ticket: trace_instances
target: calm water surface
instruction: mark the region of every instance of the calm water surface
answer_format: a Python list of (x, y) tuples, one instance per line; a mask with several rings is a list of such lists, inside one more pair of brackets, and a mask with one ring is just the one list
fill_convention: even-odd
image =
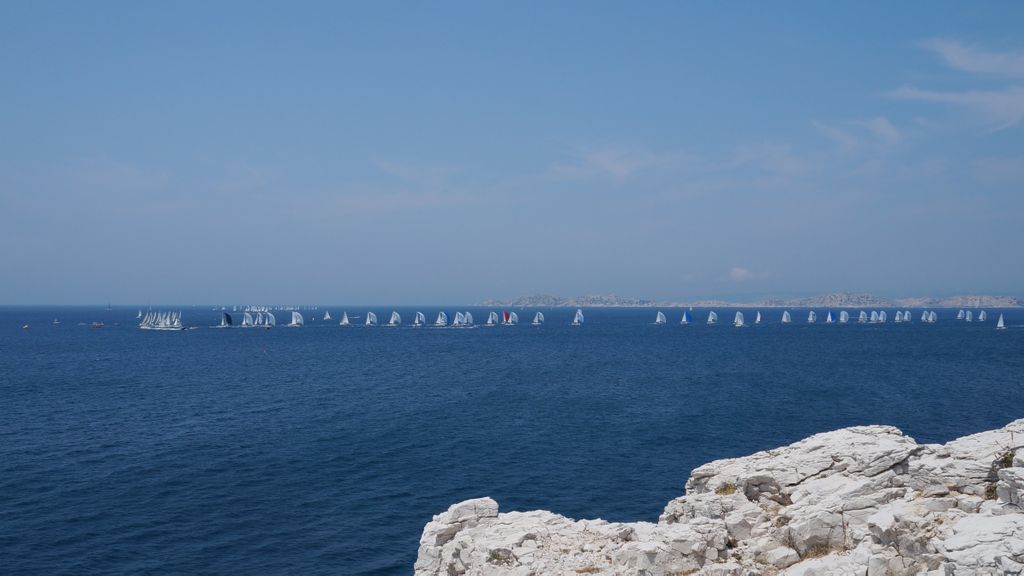
[[(719, 309), (719, 326), (678, 326), (680, 311), (669, 311), (669, 326), (652, 326), (655, 310), (590, 310), (583, 328), (569, 328), (572, 310), (545, 310), (549, 325), (473, 329), (341, 328), (334, 322), (313, 321), (301, 329), (146, 332), (134, 328), (136, 309), (0, 308), (0, 572), (15, 574), (410, 574), (422, 525), (455, 501), (489, 494), (506, 510), (542, 508), (575, 517), (655, 521), (666, 501), (681, 494), (689, 470), (707, 461), (785, 444), (816, 432), (865, 423), (895, 424), (921, 442), (940, 442), (1024, 417), (1024, 310), (1004, 311), (1011, 329), (997, 333), (992, 309), (987, 324), (955, 322), (947, 309), (935, 325), (905, 324), (828, 326), (803, 324), (807, 311), (794, 311), (794, 325), (780, 326), (781, 310), (764, 310), (767, 325), (738, 330), (728, 325), (734, 311)], [(220, 312), (185, 307), (185, 324), (215, 325)], [(102, 330), (77, 325), (102, 320)], [(432, 321), (438, 309), (421, 308)], [(487, 311), (472, 308), (478, 322)], [(392, 309), (377, 308), (382, 321)]]

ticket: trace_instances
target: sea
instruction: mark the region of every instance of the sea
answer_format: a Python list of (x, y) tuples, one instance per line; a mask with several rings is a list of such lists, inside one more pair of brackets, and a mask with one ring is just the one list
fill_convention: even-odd
[[(784, 445), (815, 433), (861, 424), (893, 424), (920, 442), (936, 443), (1003, 425), (1024, 415), (1024, 309), (989, 310), (986, 323), (955, 321), (955, 310), (939, 310), (936, 324), (922, 324), (915, 309), (910, 323), (871, 324), (823, 325), (827, 310), (819, 309), (817, 324), (806, 324), (807, 310), (792, 310), (793, 324), (782, 325), (780, 309), (763, 309), (764, 324), (740, 329), (730, 325), (735, 310), (718, 309), (719, 325), (705, 325), (708, 310), (693, 310), (694, 324), (679, 325), (682, 309), (665, 309), (669, 323), (654, 326), (655, 309), (587, 309), (584, 326), (571, 327), (572, 309), (544, 309), (545, 325), (529, 326), (536, 309), (517, 309), (520, 325), (475, 329), (338, 326), (343, 310), (359, 324), (368, 309), (327, 305), (304, 311), (305, 327), (283, 328), (291, 313), (278, 311), (276, 329), (213, 329), (222, 313), (209, 307), (153, 307), (181, 312), (188, 331), (158, 332), (137, 329), (137, 307), (0, 307), (0, 571), (4, 574), (199, 574), (410, 575), (423, 525), (456, 501), (483, 496), (495, 497), (503, 511), (543, 509), (577, 518), (654, 522), (668, 500), (682, 495), (690, 470), (706, 462)], [(469, 310), (480, 324), (489, 310), (449, 306), (444, 311)], [(998, 313), (1004, 313), (1008, 330), (995, 330)], [(419, 307), (432, 322), (440, 307)], [(417, 308), (396, 308), (408, 323)], [(372, 308), (384, 322), (393, 308)]]

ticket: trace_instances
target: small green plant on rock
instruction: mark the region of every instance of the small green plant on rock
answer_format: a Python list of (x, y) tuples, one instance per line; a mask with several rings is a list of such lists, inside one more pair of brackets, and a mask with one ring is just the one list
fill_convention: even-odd
[(1008, 449), (1000, 454), (997, 459), (996, 462), (999, 468), (1007, 468), (1012, 467), (1015, 455), (1014, 451)]
[(986, 500), (993, 500), (997, 499), (997, 483), (993, 482), (986, 485), (984, 496)]
[(731, 495), (735, 493), (736, 487), (735, 483), (731, 482), (727, 482), (715, 488), (715, 493), (719, 495)]
[(845, 546), (832, 546), (825, 544), (820, 544), (808, 548), (801, 557), (803, 559), (807, 559), (823, 557), (833, 553), (846, 551)]

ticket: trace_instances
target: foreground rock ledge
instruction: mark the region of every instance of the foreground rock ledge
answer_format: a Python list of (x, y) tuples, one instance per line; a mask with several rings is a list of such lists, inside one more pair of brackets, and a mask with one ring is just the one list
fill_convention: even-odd
[(455, 504), (424, 527), (415, 568), (415, 575), (555, 575), (606, 574), (669, 576), (693, 574), (724, 576), (757, 575), (895, 575), (924, 573), (938, 575), (1024, 574), (1024, 461), (1016, 457), (1024, 438), (1023, 418), (1000, 429), (964, 437), (942, 445), (920, 445), (892, 426), (861, 426), (819, 434), (783, 448), (761, 452), (746, 457), (712, 462), (695, 469), (686, 484), (686, 494), (669, 502), (657, 522), (611, 523), (601, 520), (575, 520), (545, 511), (499, 513), (498, 504), (488, 497)]

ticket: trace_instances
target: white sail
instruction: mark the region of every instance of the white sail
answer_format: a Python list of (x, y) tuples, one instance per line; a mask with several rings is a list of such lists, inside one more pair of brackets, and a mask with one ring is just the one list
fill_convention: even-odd
[(396, 311), (393, 311), (388, 322), (388, 326), (397, 326), (401, 325), (402, 321), (400, 314)]
[(344, 311), (341, 319), (339, 323), (339, 325), (344, 326), (348, 326), (350, 325), (350, 321), (347, 315), (347, 311)]
[(582, 309), (577, 309), (572, 322), (572, 325), (577, 326), (584, 324), (584, 315)]
[(376, 314), (369, 310), (366, 314), (364, 325), (367, 326), (377, 326), (378, 320)]
[(999, 330), (1004, 330), (1005, 326), (1003, 314), (1000, 314), (997, 321), (996, 328)]
[(935, 323), (937, 320), (937, 314), (935, 311), (931, 311), (930, 313), (929, 311), (929, 323)]
[(136, 319), (141, 319), (143, 316), (141, 309), (139, 309), (138, 312)]
[(276, 318), (273, 313), (267, 312), (266, 315), (266, 325), (268, 328), (271, 327), (276, 326)]
[(539, 326), (543, 324), (544, 320), (544, 316), (542, 312), (537, 312), (531, 324), (535, 326)]
[(712, 311), (710, 311), (707, 320), (707, 324), (715, 324), (717, 321), (718, 317), (716, 312)]
[(253, 326), (253, 319), (252, 315), (248, 312), (244, 312), (242, 326), (246, 327)]
[(979, 312), (977, 321), (981, 322), (985, 322), (987, 318), (987, 314), (985, 310), (983, 310)]
[(465, 325), (465, 318), (463, 313), (457, 311), (454, 316), (454, 319), (452, 323), (452, 327), (461, 327)]
[(332, 320), (332, 318), (329, 311), (325, 311), (323, 318), (324, 321), (328, 321)]
[(964, 320), (967, 322), (973, 322), (973, 311), (969, 310), (967, 310), (965, 314), (965, 316)]
[(441, 311), (438, 315), (435, 321), (434, 325), (440, 327), (447, 326), (448, 322), (448, 317), (445, 312)]
[(897, 323), (901, 323), (903, 320), (902, 312), (898, 310), (897, 310), (894, 317), (894, 322)]
[(956, 319), (959, 320), (964, 320), (965, 318), (965, 311), (962, 309), (960, 309), (957, 314)]
[(812, 310), (811, 310), (808, 315), (807, 323), (815, 323), (816, 321), (816, 312)]
[(791, 321), (791, 316), (789, 311), (784, 311), (783, 315), (782, 316), (782, 323), (790, 323)]
[(760, 324), (762, 320), (762, 317), (760, 311), (758, 311), (757, 310), (754, 324)]
[(879, 312), (878, 317), (878, 321), (879, 323), (883, 323), (887, 322), (887, 314), (885, 310)]
[(291, 318), (291, 322), (287, 325), (290, 327), (300, 327), (304, 325), (304, 319), (301, 313), (297, 311), (292, 311)]
[(877, 323), (879, 320), (879, 316), (878, 312), (873, 310), (872, 312), (871, 310), (870, 321), (872, 323)]
[(910, 311), (908, 310), (904, 310), (903, 317), (904, 322), (911, 322), (912, 320), (912, 316)]
[(737, 311), (734, 318), (734, 323), (733, 323), (735, 327), (744, 327), (744, 316), (741, 311)]
[(466, 326), (471, 326), (473, 325), (474, 321), (473, 317), (471, 313), (467, 311), (467, 312), (464, 313), (464, 321)]
[(839, 322), (844, 324), (849, 322), (850, 317), (848, 312), (844, 310), (840, 312), (839, 318)]
[(509, 322), (507, 322), (511, 325), (514, 325), (518, 323), (518, 316), (516, 312), (512, 311), (510, 312), (509, 313)]
[(928, 320), (928, 311), (923, 309), (920, 319), (921, 322), (927, 322)]
[(488, 315), (485, 326), (494, 326), (498, 324), (499, 320), (497, 312), (491, 311)]
[(416, 312), (413, 326), (420, 326), (425, 325), (426, 321), (425, 315), (421, 312)]
[(691, 318), (688, 311), (684, 311), (680, 323), (685, 325), (690, 323), (691, 322)]
[[(180, 312), (169, 312), (147, 313), (140, 321), (139, 328), (146, 330), (183, 330)], [(56, 320), (55, 324), (60, 324)]]
[(866, 323), (868, 320), (867, 312), (862, 310), (860, 312), (858, 316), (858, 322), (861, 323)]
[(665, 315), (662, 311), (658, 311), (656, 315), (655, 325), (656, 324), (666, 324), (667, 320)]
[(831, 311), (829, 311), (826, 318), (825, 323), (830, 324), (834, 323), (834, 319), (832, 314)]

